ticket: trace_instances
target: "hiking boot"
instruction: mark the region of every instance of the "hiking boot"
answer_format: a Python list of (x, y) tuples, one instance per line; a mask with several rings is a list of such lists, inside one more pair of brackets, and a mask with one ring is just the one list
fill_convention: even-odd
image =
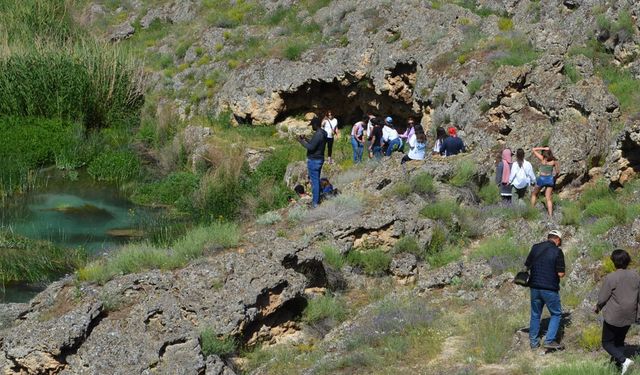
[(627, 358), (622, 365), (621, 372), (622, 375), (624, 375), (628, 370), (634, 363), (635, 362), (628, 358)]
[(551, 342), (543, 344), (545, 349), (556, 350), (560, 350), (564, 349), (564, 345), (557, 342), (557, 341), (553, 341)]

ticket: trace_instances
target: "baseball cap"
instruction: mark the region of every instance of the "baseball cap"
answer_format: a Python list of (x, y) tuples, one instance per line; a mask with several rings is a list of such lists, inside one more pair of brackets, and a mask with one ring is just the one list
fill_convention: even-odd
[(556, 230), (551, 230), (548, 234), (548, 236), (555, 236), (561, 239), (562, 237), (562, 235), (560, 231)]
[(452, 136), (456, 135), (457, 133), (457, 132), (456, 128), (452, 126), (448, 128), (448, 134)]
[(392, 123), (393, 121), (392, 117), (389, 116), (385, 118), (385, 121), (388, 123)]

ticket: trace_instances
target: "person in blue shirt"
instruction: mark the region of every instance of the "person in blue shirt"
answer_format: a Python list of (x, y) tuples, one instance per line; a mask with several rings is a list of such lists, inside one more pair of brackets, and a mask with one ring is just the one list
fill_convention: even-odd
[(440, 154), (446, 156), (452, 156), (466, 151), (464, 143), (457, 135), (457, 131), (455, 127), (451, 126), (448, 130), (449, 137), (443, 140), (440, 149)]

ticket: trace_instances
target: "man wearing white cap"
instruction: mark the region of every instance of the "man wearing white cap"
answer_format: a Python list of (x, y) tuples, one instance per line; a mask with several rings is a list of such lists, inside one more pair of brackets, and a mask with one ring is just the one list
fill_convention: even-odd
[(540, 345), (539, 337), (540, 329), (540, 322), (543, 308), (545, 304), (550, 314), (550, 319), (543, 346), (547, 349), (555, 350), (564, 349), (563, 345), (558, 343), (556, 337), (560, 325), (562, 310), (559, 292), (559, 279), (565, 276), (565, 264), (563, 252), (560, 248), (562, 241), (562, 234), (557, 230), (553, 230), (548, 233), (547, 241), (533, 245), (524, 265), (530, 270), (528, 286), (530, 287), (531, 307), (529, 335), (531, 348), (536, 350)]

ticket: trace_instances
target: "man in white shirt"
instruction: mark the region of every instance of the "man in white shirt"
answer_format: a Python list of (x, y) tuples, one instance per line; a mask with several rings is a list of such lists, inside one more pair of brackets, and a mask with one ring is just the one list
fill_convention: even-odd
[(384, 126), (382, 130), (382, 140), (385, 145), (386, 143), (386, 148), (385, 155), (389, 157), (395, 148), (399, 148), (401, 144), (401, 141), (398, 133), (393, 126), (393, 119), (390, 117), (386, 117)]
[(327, 147), (328, 163), (333, 165), (332, 153), (333, 147), (334, 135), (339, 138), (338, 121), (333, 115), (332, 111), (330, 109), (326, 115), (323, 121), (322, 126), (323, 130), (327, 133)]

